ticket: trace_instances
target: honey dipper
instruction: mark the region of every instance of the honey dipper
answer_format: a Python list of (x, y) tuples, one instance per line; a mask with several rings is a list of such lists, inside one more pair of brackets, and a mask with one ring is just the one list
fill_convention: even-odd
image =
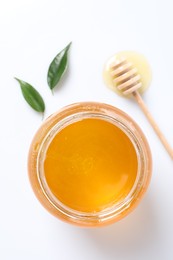
[[(173, 160), (173, 150), (158, 126), (150, 113), (141, 96), (140, 93), (144, 91), (149, 84), (150, 79), (146, 82), (141, 82), (143, 81), (142, 76), (142, 72), (147, 75), (151, 75), (149, 67), (144, 57), (134, 52), (122, 52), (115, 56), (106, 64), (104, 72), (104, 77), (107, 85), (108, 85), (120, 94), (125, 96), (129, 96), (129, 95), (133, 96), (144, 113), (160, 140)], [(140, 65), (140, 59), (142, 64), (146, 68), (140, 73), (133, 62), (130, 61), (134, 59), (134, 60), (137, 65)]]

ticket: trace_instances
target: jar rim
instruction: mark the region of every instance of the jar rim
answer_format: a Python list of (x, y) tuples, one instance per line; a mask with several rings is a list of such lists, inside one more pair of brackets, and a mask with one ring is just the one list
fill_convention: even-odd
[[(120, 110), (107, 104), (92, 102), (81, 103), (73, 104), (64, 108), (59, 112), (48, 118), (49, 123), (54, 118), (58, 119), (47, 130), (46, 134), (42, 140), (37, 151), (36, 166), (36, 172), (38, 181), (42, 192), (53, 208), (67, 219), (75, 223), (79, 223), (82, 225), (88, 225), (96, 223), (103, 223), (110, 222), (115, 219), (118, 219), (127, 214), (132, 206), (137, 203), (139, 197), (142, 196), (148, 185), (151, 173), (151, 155), (149, 146), (144, 135), (141, 130), (131, 118), (127, 114)], [(93, 117), (108, 121), (118, 127), (128, 136), (134, 147), (136, 152), (138, 163), (138, 171), (136, 179), (131, 190), (124, 200), (114, 204), (113, 206), (97, 212), (82, 212), (70, 208), (65, 205), (54, 196), (46, 182), (43, 167), (43, 162), (46, 150), (53, 137), (69, 124), (82, 119), (89, 118), (93, 118)]]

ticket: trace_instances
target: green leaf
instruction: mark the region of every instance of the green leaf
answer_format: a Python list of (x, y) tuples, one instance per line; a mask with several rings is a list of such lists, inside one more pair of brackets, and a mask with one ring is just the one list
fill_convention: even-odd
[(44, 112), (45, 110), (45, 104), (42, 97), (41, 96), (37, 90), (28, 83), (17, 78), (14, 78), (19, 82), (23, 96), (27, 103), (35, 110), (39, 112)]
[(49, 67), (47, 77), (47, 82), (51, 90), (53, 90), (58, 83), (65, 72), (67, 68), (68, 58), (68, 51), (71, 45), (71, 41), (62, 51), (58, 53), (56, 57), (54, 58)]

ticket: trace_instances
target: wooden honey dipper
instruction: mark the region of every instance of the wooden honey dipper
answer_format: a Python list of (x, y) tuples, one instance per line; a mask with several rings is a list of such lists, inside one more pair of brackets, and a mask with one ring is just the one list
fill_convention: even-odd
[(155, 132), (158, 136), (160, 140), (171, 157), (173, 160), (173, 150), (170, 145), (161, 131), (150, 113), (141, 96), (139, 92), (142, 87), (141, 75), (138, 71), (138, 69), (134, 66), (132, 62), (129, 61), (125, 58), (121, 57), (117, 59), (114, 62), (109, 64), (109, 71), (105, 72), (110, 73), (109, 80), (109, 84), (110, 82), (110, 78), (112, 82), (111, 81), (112, 86), (116, 87), (119, 93), (121, 93), (126, 96), (131, 95), (133, 96), (144, 113), (153, 128)]

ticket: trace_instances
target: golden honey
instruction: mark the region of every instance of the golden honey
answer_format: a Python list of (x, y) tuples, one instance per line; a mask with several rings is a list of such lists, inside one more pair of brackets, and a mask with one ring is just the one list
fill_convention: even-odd
[(138, 125), (126, 114), (122, 111), (109, 105), (95, 102), (83, 102), (67, 106), (51, 116), (45, 121), (35, 135), (30, 147), (28, 162), (28, 171), (31, 184), (36, 196), (44, 207), (52, 214), (58, 218), (69, 223), (81, 226), (100, 226), (115, 222), (127, 215), (138, 205), (146, 190), (150, 180), (152, 163), (150, 150), (145, 137)]
[(58, 133), (55, 136), (51, 142), (47, 150), (44, 163), (44, 170), (47, 183), (50, 189), (53, 193), (62, 203), (75, 210), (87, 212), (93, 212), (102, 210), (125, 198), (131, 190), (137, 175), (137, 157), (135, 149), (132, 143), (126, 134), (121, 129), (107, 121), (99, 119), (84, 119), (71, 124), (64, 128)]

